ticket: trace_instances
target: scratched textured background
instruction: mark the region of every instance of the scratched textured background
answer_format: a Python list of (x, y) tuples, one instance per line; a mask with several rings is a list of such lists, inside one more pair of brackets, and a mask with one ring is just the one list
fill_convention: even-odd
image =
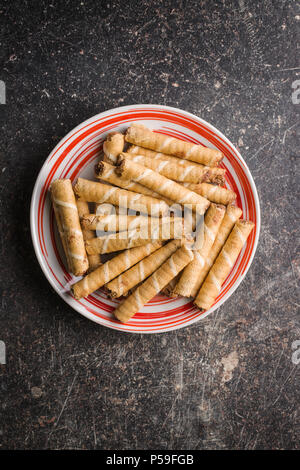
[[(294, 449), (299, 448), (299, 366), (292, 362), (292, 343), (300, 338), (297, 282), (299, 274), (299, 252), (297, 248), (298, 181), (297, 166), (299, 105), (292, 103), (292, 83), (300, 77), (300, 70), (296, 55), (300, 13), (295, 1), (278, 0), (184, 1), (34, 1), (8, 1), (0, 0), (1, 45), (1, 79), (6, 83), (7, 105), (0, 105), (1, 133), (0, 209), (1, 213), (1, 294), (0, 339), (6, 342), (8, 364), (0, 366), (0, 449)], [(134, 103), (157, 103), (180, 107), (210, 121), (236, 144), (249, 165), (258, 188), (262, 211), (262, 232), (255, 260), (245, 280), (234, 295), (216, 312), (200, 323), (179, 331), (150, 336), (123, 334), (100, 327), (74, 313), (51, 289), (38, 266), (31, 244), (29, 225), (29, 203), (34, 181), (46, 156), (62, 137), (77, 124), (97, 113), (116, 106)]]

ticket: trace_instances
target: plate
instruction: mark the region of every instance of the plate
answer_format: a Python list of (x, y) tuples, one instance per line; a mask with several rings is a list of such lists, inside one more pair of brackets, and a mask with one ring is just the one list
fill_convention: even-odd
[[(132, 105), (113, 109), (96, 115), (82, 123), (65, 136), (48, 156), (37, 178), (33, 192), (30, 211), (32, 240), (37, 258), (46, 277), (53, 288), (73, 309), (93, 321), (104, 326), (121, 331), (137, 333), (151, 333), (166, 332), (190, 325), (204, 318), (222, 305), (235, 291), (245, 276), (253, 260), (258, 241), (260, 228), (260, 211), (258, 195), (252, 176), (245, 162), (236, 148), (220, 131), (202, 119), (185, 111), (167, 106), (153, 105)], [(126, 324), (122, 324), (114, 318), (112, 312), (119, 301), (109, 299), (101, 289), (84, 299), (76, 300), (72, 296), (68, 287), (77, 279), (66, 270), (60, 242), (57, 236), (49, 194), (49, 186), (55, 178), (69, 178), (74, 182), (79, 176), (94, 180), (93, 169), (99, 157), (107, 133), (114, 131), (124, 132), (131, 123), (137, 121), (157, 131), (194, 143), (221, 150), (225, 156), (220, 166), (227, 169), (226, 186), (237, 193), (237, 205), (243, 209), (243, 218), (254, 222), (255, 226), (236, 262), (223, 285), (222, 289), (213, 306), (203, 314), (188, 298), (173, 299), (158, 295), (154, 298)]]

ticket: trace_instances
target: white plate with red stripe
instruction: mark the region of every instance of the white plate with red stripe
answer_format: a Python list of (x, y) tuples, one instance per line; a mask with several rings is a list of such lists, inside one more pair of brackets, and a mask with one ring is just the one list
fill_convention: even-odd
[[(252, 262), (257, 246), (260, 228), (260, 213), (259, 200), (254, 182), (246, 163), (231, 142), (213, 126), (200, 118), (182, 110), (170, 107), (157, 105), (131, 105), (110, 110), (94, 116), (78, 126), (62, 139), (47, 158), (38, 176), (33, 192), (31, 204), (31, 231), (34, 248), (41, 267), (47, 279), (58, 294), (75, 310), (96, 323), (121, 331), (139, 333), (152, 333), (165, 332), (190, 325), (205, 317), (223, 304), (234, 292), (245, 276)], [(224, 284), (220, 294), (211, 308), (202, 314), (188, 298), (172, 299), (158, 295), (150, 302), (126, 324), (122, 324), (115, 319), (112, 313), (119, 301), (109, 299), (102, 290), (97, 291), (85, 299), (75, 300), (68, 289), (75, 279), (66, 269), (59, 239), (55, 228), (54, 217), (49, 196), (49, 186), (55, 178), (69, 178), (74, 182), (79, 176), (94, 180), (93, 169), (99, 157), (106, 135), (113, 130), (124, 132), (130, 123), (138, 121), (159, 132), (198, 144), (221, 150), (225, 156), (220, 166), (226, 169), (226, 186), (237, 193), (237, 205), (243, 209), (243, 218), (255, 222), (255, 227)]]

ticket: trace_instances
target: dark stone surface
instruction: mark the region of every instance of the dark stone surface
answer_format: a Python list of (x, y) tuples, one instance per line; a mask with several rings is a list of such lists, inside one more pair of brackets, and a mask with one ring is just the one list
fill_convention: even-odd
[[(296, 159), (299, 146), (296, 133), (299, 122), (299, 105), (292, 103), (292, 83), (300, 77), (296, 54), (296, 38), (300, 17), (295, 1), (278, 0), (200, 1), (52, 1), (10, 1), (0, 0), (1, 45), (1, 78), (6, 84), (8, 104), (0, 106), (1, 138), (0, 208), (1, 212), (1, 295), (0, 340), (5, 341), (7, 349), (7, 365), (0, 365), (0, 449), (94, 449), (299, 449), (299, 366), (292, 362), (292, 343), (300, 338), (297, 284), (299, 272), (299, 256), (296, 240), (298, 204)], [(94, 114), (116, 106), (135, 103), (152, 103), (172, 105), (194, 113), (212, 123), (239, 147), (251, 170), (259, 191), (262, 213), (262, 230), (256, 257), (246, 278), (235, 294), (219, 309), (202, 322), (182, 330), (150, 336), (124, 334), (97, 326), (74, 312), (51, 290), (35, 258), (30, 239), (29, 207), (34, 181), (45, 158), (60, 139), (76, 125)]]

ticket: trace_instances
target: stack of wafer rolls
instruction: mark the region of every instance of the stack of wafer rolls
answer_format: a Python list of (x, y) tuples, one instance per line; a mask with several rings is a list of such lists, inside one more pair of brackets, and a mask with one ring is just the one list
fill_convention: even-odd
[(161, 195), (151, 190), (140, 184), (117, 175), (115, 171), (116, 167), (104, 161), (99, 161), (95, 166), (95, 171), (96, 177), (113, 185), (138, 193), (155, 198), (163, 200), (169, 205), (172, 205), (173, 201), (162, 197)]
[(142, 155), (137, 155), (130, 153), (122, 153), (123, 156), (136, 163), (139, 163), (144, 166), (151, 169), (164, 176), (175, 181), (182, 182), (197, 183), (209, 180), (209, 169), (191, 164), (192, 165), (187, 164), (183, 166), (179, 164), (169, 160), (165, 159), (160, 160), (149, 157)]
[(69, 179), (62, 179), (53, 181), (50, 188), (53, 207), (55, 212), (56, 220), (62, 243), (67, 260), (69, 270), (76, 276), (79, 276), (85, 273), (88, 269), (89, 265), (79, 218), (78, 210), (71, 182)]
[(126, 250), (118, 255), (114, 258), (105, 262), (105, 263), (87, 275), (81, 280), (72, 285), (72, 291), (75, 298), (78, 299), (85, 297), (106, 284), (124, 271), (128, 269), (146, 256), (159, 248), (163, 244), (159, 241), (156, 242)]
[(217, 232), (214, 242), (207, 255), (204, 259), (204, 263), (197, 273), (197, 288), (199, 289), (218, 255), (224, 244), (234, 225), (242, 215), (242, 211), (238, 206), (228, 205), (220, 226)]
[(121, 274), (112, 281), (107, 284), (106, 287), (111, 297), (116, 298), (127, 295), (128, 291), (142, 282), (151, 274), (177, 250), (181, 246), (182, 240), (173, 240), (142, 260), (130, 269)]
[(204, 147), (200, 145), (193, 144), (173, 137), (170, 137), (160, 133), (154, 132), (142, 125), (134, 123), (127, 130), (125, 137), (127, 142), (159, 152), (172, 155), (181, 158), (209, 166), (215, 166), (222, 160), (223, 156), (222, 152)]
[(141, 184), (174, 201), (175, 203), (189, 205), (193, 211), (203, 214), (211, 203), (205, 198), (186, 188), (172, 180), (167, 178), (156, 172), (139, 164), (133, 162), (125, 157), (123, 153), (118, 158), (116, 170), (118, 174)]
[[(222, 152), (184, 141), (151, 130), (140, 124), (131, 124), (125, 135), (116, 131), (108, 135), (103, 145), (104, 155), (95, 167), (96, 182), (79, 177), (73, 189), (70, 180), (60, 180), (52, 183), (51, 194), (58, 227), (70, 272), (83, 278), (71, 286), (71, 290), (76, 300), (85, 297), (101, 287), (113, 299), (123, 298), (113, 313), (120, 322), (127, 322), (154, 296), (160, 292), (171, 297), (177, 296), (190, 297), (201, 310), (210, 309), (254, 226), (253, 222), (240, 220), (243, 211), (236, 205), (236, 194), (225, 186), (226, 170), (218, 166), (223, 157)], [(96, 207), (91, 211), (91, 202)]]
[(229, 274), (249, 236), (254, 226), (253, 222), (243, 220), (239, 220), (234, 226), (220, 253), (215, 261), (206, 278), (195, 300), (195, 304), (202, 310), (206, 310), (210, 308), (219, 294), (223, 283)]
[(199, 289), (199, 274), (205, 264), (205, 261), (214, 242), (217, 233), (225, 213), (225, 207), (220, 205), (212, 204), (204, 216), (203, 236), (200, 243), (201, 247), (197, 250), (197, 242), (195, 242), (195, 251), (193, 260), (184, 270), (174, 290), (174, 294), (186, 297), (195, 297)]
[(213, 245), (209, 253), (209, 255), (206, 261), (206, 264), (211, 267), (223, 246), (235, 224), (239, 220), (242, 215), (242, 211), (239, 207), (232, 205), (228, 205), (223, 219), (220, 227), (218, 231)]
[(115, 309), (114, 314), (117, 319), (124, 323), (128, 322), (133, 315), (138, 312), (140, 308), (162, 290), (193, 258), (193, 251), (184, 245), (174, 253), (144, 282), (128, 297)]

